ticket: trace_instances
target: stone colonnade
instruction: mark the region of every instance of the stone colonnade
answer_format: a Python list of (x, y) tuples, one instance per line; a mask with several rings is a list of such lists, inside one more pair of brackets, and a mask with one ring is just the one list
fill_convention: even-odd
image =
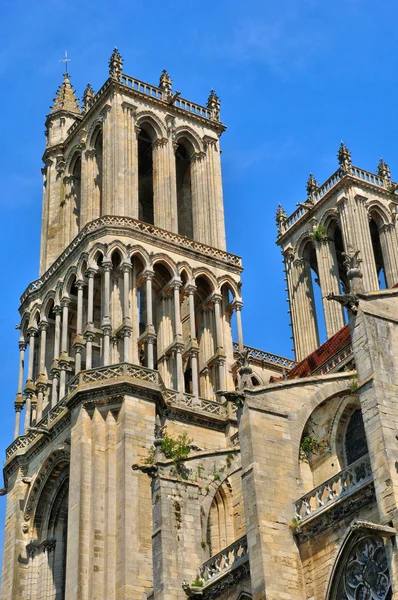
[[(160, 290), (156, 267), (138, 272), (135, 262), (124, 262), (116, 268), (110, 259), (104, 259), (98, 269), (88, 268), (83, 279), (74, 281), (74, 292), (64, 296), (59, 304), (52, 307), (51, 316), (41, 316), (22, 330), (19, 345), (20, 354), (17, 397), (15, 403), (16, 414), (14, 436), (19, 436), (21, 412), (25, 405), (24, 431), (41, 420), (44, 412), (54, 407), (66, 395), (68, 380), (81, 371), (127, 362), (158, 370), (166, 388), (215, 400), (217, 392), (231, 387), (231, 374), (226, 372), (226, 365), (233, 361), (231, 319), (235, 311), (239, 345), (243, 349), (241, 313), (242, 303), (237, 297), (231, 301), (227, 289), (222, 287), (220, 292), (214, 290), (204, 298), (196, 281), (183, 284), (180, 278), (174, 276)], [(25, 369), (26, 348), (29, 348), (27, 369)], [(51, 340), (46, 339), (51, 326)]]

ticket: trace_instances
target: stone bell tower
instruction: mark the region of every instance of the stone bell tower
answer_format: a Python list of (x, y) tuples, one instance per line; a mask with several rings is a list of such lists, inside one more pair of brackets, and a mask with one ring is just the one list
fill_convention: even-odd
[[(14, 440), (7, 449), (4, 472), (7, 507), (1, 599), (141, 599), (154, 593), (155, 598), (165, 597), (167, 570), (163, 573), (153, 562), (160, 554), (166, 562), (167, 548), (152, 528), (152, 497), (149, 476), (130, 467), (145, 461), (154, 438), (156, 420), (180, 434), (184, 430), (199, 448), (226, 447), (236, 430), (236, 417), (227, 410), (222, 393), (235, 389), (236, 362), (233, 351), (231, 322), (236, 317), (239, 349), (243, 350), (240, 287), (241, 259), (226, 252), (219, 139), (225, 128), (220, 121), (220, 100), (212, 90), (205, 107), (183, 98), (173, 90), (169, 74), (164, 70), (156, 87), (124, 74), (121, 54), (115, 49), (109, 63), (109, 77), (96, 93), (89, 83), (80, 106), (67, 72), (46, 120), (40, 278), (30, 284), (21, 297), (20, 358)], [(192, 547), (182, 548), (179, 568), (193, 578), (197, 566), (203, 559), (199, 533)]]
[(316, 314), (314, 294), (314, 283), (320, 286), (325, 327), (328, 339), (345, 325), (345, 316), (341, 306), (327, 299), (330, 294), (337, 295), (349, 289), (344, 262), (346, 253), (360, 252), (364, 287), (365, 291), (375, 291), (381, 288), (390, 288), (398, 282), (398, 230), (397, 219), (398, 201), (396, 193), (397, 184), (392, 183), (389, 166), (381, 158), (376, 174), (360, 169), (352, 164), (350, 151), (342, 142), (337, 153), (339, 167), (323, 185), (319, 186), (311, 173), (307, 183), (307, 199), (288, 217), (280, 204), (277, 211), (278, 243), (281, 248), (284, 260), (296, 359), (301, 360), (316, 349), (319, 345), (318, 325), (321, 314)]

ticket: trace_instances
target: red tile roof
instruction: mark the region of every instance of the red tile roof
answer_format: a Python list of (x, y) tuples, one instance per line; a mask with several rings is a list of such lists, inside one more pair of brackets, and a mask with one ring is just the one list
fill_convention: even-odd
[(291, 369), (287, 375), (287, 379), (295, 379), (309, 376), (317, 369), (326, 362), (330, 360), (333, 356), (347, 346), (351, 341), (349, 325), (348, 324), (340, 330), (320, 346), (313, 352)]

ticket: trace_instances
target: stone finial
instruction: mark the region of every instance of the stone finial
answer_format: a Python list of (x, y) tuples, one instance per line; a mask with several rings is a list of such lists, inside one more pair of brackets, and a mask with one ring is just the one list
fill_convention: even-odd
[(308, 197), (308, 199), (312, 202), (314, 201), (314, 197), (317, 192), (319, 188), (319, 186), (316, 179), (315, 178), (312, 173), (310, 173), (306, 184), (306, 189)]
[(278, 205), (276, 213), (276, 224), (279, 235), (280, 234), (282, 233), (282, 227), (287, 218), (287, 215), (281, 204), (278, 204)]
[(162, 90), (167, 97), (171, 96), (172, 90), (172, 81), (166, 69), (163, 69), (162, 73), (161, 74), (158, 87)]
[(83, 94), (83, 111), (86, 112), (88, 111), (92, 104), (95, 96), (95, 93), (90, 83), (88, 83), (86, 88)]
[(111, 78), (116, 81), (120, 81), (122, 73), (123, 64), (123, 60), (121, 55), (116, 47), (115, 47), (109, 61), (109, 73)]
[(209, 95), (207, 102), (207, 108), (210, 110), (211, 114), (211, 119), (218, 121), (220, 120), (220, 100), (214, 89), (212, 89)]
[(338, 161), (340, 165), (343, 169), (348, 169), (348, 167), (352, 164), (351, 161), (351, 154), (349, 150), (341, 140), (337, 155)]
[(390, 169), (387, 163), (381, 158), (380, 159), (378, 166), (377, 172), (379, 176), (389, 181), (391, 181), (391, 174)]
[(64, 81), (59, 87), (51, 109), (51, 114), (55, 113), (59, 111), (64, 111), (69, 112), (75, 114), (80, 114), (80, 109), (76, 95), (74, 90), (71, 84), (67, 71), (64, 75)]

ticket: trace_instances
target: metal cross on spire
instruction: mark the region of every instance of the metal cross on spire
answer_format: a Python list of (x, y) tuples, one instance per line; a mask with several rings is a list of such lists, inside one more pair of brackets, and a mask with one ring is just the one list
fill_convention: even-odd
[(59, 61), (65, 63), (65, 73), (69, 72), (68, 71), (67, 64), (72, 59), (68, 58), (67, 50), (65, 50), (65, 54), (64, 58)]

